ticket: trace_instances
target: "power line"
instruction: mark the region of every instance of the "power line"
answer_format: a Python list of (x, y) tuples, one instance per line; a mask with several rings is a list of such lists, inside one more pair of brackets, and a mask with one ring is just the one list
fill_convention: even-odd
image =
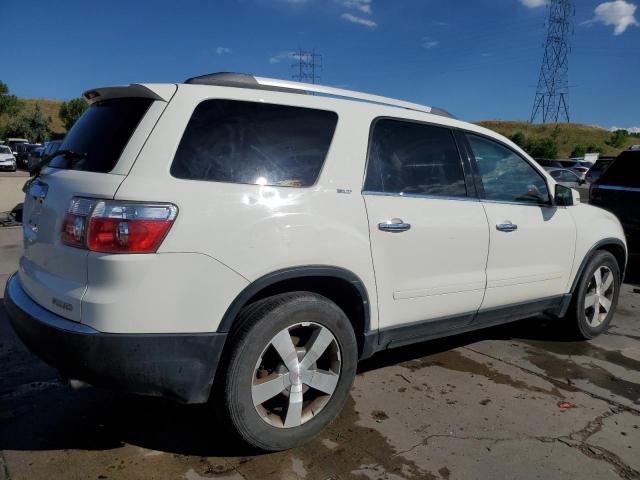
[(302, 82), (314, 84), (321, 79), (320, 74), (322, 70), (322, 55), (316, 53), (314, 49), (310, 51), (303, 51), (302, 49), (298, 49), (298, 51), (293, 53), (292, 56), (296, 61), (292, 66), (293, 72), (292, 79)]
[(547, 34), (542, 62), (530, 123), (540, 120), (544, 123), (550, 122), (557, 123), (561, 121), (570, 122), (568, 98), (569, 89), (568, 80), (568, 56), (570, 52), (570, 37), (573, 33), (571, 19), (575, 14), (575, 9), (572, 0), (550, 0), (548, 5), (549, 13), (547, 25)]

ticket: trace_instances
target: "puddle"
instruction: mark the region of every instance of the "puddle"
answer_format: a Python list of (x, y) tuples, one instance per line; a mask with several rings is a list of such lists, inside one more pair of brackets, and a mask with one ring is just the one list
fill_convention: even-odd
[(459, 351), (453, 350), (432, 355), (419, 359), (412, 360), (401, 363), (400, 366), (414, 371), (420, 369), (432, 366), (437, 366), (451, 370), (474, 374), (485, 377), (497, 384), (502, 384), (511, 386), (519, 390), (524, 390), (539, 393), (547, 394), (559, 397), (563, 396), (557, 387), (553, 387), (550, 389), (545, 389), (514, 378), (506, 374), (500, 372), (492, 368), (491, 362), (481, 363), (462, 355)]
[[(524, 359), (543, 371), (545, 375), (571, 385), (577, 380), (585, 380), (596, 386), (609, 392), (614, 396), (618, 396), (629, 400), (635, 404), (640, 406), (640, 384), (633, 383), (616, 377), (602, 367), (595, 365), (582, 365), (575, 362), (571, 359), (563, 359), (556, 356), (539, 350), (527, 349), (527, 355)], [(588, 352), (579, 355), (589, 356)], [(634, 360), (624, 358), (634, 363)]]

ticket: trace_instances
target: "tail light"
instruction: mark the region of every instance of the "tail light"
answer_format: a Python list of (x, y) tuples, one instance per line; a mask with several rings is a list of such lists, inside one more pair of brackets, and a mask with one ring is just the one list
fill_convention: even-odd
[(73, 197), (62, 225), (61, 239), (64, 244), (79, 248), (86, 248), (92, 251), (107, 253), (152, 253), (156, 251), (167, 234), (177, 215), (177, 208), (174, 204), (160, 203), (143, 203), (103, 200)]

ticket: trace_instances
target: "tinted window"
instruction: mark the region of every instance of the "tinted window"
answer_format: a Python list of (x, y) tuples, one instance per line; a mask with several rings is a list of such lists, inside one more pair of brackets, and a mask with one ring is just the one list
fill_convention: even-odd
[(484, 189), (484, 198), (491, 200), (525, 203), (546, 204), (550, 199), (546, 183), (543, 178), (528, 162), (511, 150), (493, 141), (474, 135), (467, 135), (478, 167)]
[(57, 155), (52, 158), (50, 166), (59, 168), (97, 172), (108, 172), (113, 169), (126, 145), (151, 103), (152, 99), (140, 98), (120, 98), (95, 103), (88, 108), (69, 131), (60, 147), (61, 151), (71, 151), (79, 155)]
[(603, 185), (613, 185), (640, 188), (640, 151), (626, 151), (619, 156), (603, 174), (598, 182)]
[(375, 122), (370, 148), (364, 190), (377, 192), (419, 194), (445, 196), (463, 196), (467, 194), (461, 162), (452, 132), (446, 128), (390, 119), (382, 119)]
[(280, 105), (224, 100), (208, 100), (198, 105), (187, 126), (171, 167), (171, 174), (176, 177), (186, 179), (252, 184), (297, 187), (305, 187), (314, 184), (319, 174), (329, 149), (337, 121), (337, 115), (332, 112)]

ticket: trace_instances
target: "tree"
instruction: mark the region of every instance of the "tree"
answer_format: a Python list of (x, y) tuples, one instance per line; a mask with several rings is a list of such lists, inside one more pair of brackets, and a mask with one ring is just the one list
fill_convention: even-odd
[(610, 139), (605, 142), (606, 144), (615, 148), (620, 148), (624, 146), (627, 140), (628, 134), (627, 130), (619, 130), (621, 129), (615, 131), (611, 134)]
[(527, 143), (525, 135), (520, 131), (518, 131), (510, 137), (510, 140), (514, 142), (517, 145), (524, 149), (526, 149), (526, 143)]
[(77, 98), (71, 100), (67, 102), (63, 102), (60, 107), (59, 112), (59, 116), (63, 122), (65, 128), (68, 132), (82, 114), (83, 114), (87, 107), (87, 103), (81, 98)]
[(19, 101), (16, 96), (10, 94), (9, 87), (4, 82), (0, 81), (0, 115), (15, 115), (19, 111), (20, 107)]
[(37, 102), (33, 110), (27, 111), (16, 117), (6, 126), (5, 133), (8, 137), (23, 137), (35, 142), (41, 142), (48, 138), (50, 134), (49, 125), (52, 119), (44, 116)]
[(526, 150), (532, 157), (536, 158), (540, 158), (553, 159), (557, 158), (558, 152), (558, 147), (556, 142), (551, 138), (543, 138), (539, 139), (531, 140), (528, 145)]

